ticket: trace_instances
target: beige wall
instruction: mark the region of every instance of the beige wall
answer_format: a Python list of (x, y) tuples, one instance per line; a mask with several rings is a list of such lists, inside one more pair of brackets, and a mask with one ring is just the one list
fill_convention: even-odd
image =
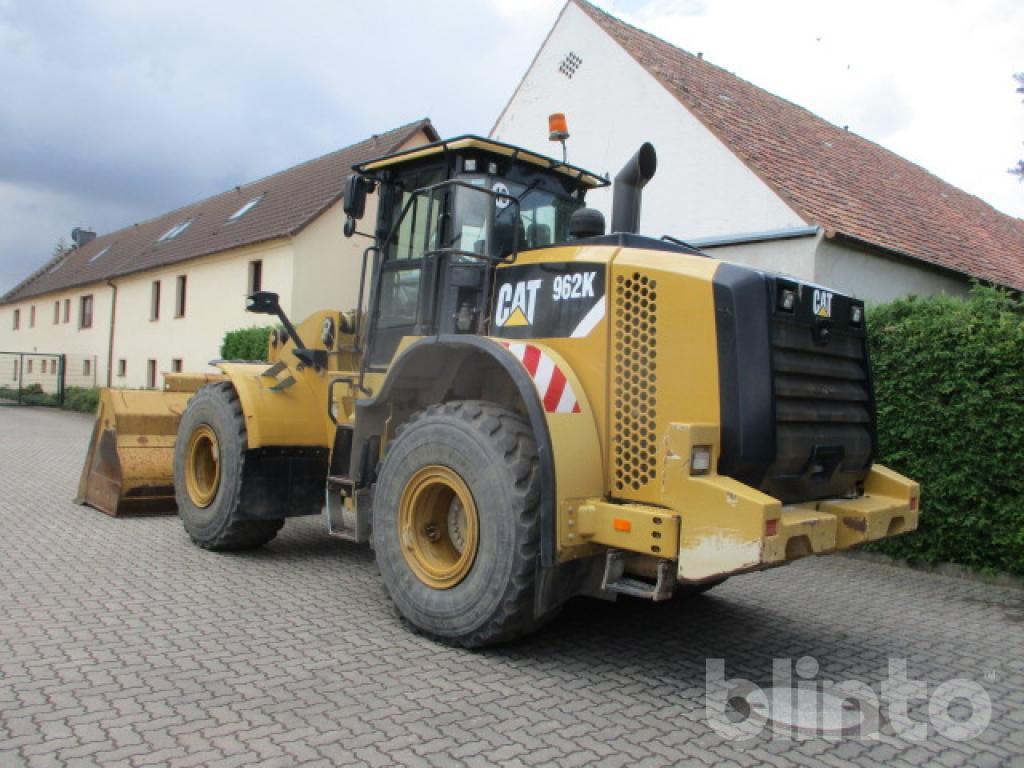
[[(346, 239), (343, 234), (345, 217), (340, 200), (311, 223), (294, 238), (293, 289), (290, 302), (284, 307), (297, 323), (315, 311), (325, 309), (344, 311), (356, 308), (363, 252), (373, 241), (358, 235)], [(364, 218), (358, 222), (358, 230), (371, 235), (375, 231), (378, 198), (375, 193), (368, 197)], [(397, 151), (403, 150), (429, 143), (428, 138), (421, 130), (408, 139)], [(364, 306), (369, 302), (370, 262), (367, 275), (367, 289), (364, 294)], [(278, 290), (267, 283), (267, 290)]]
[(813, 235), (799, 238), (708, 248), (703, 249), (706, 253), (722, 261), (732, 262), (768, 272), (787, 275), (803, 281), (813, 282), (815, 278), (815, 249), (817, 241)]
[[(293, 290), (290, 306), (285, 309), (297, 322), (317, 310), (324, 309), (348, 310), (356, 307), (358, 296), (358, 284), (363, 252), (372, 242), (358, 235), (348, 239), (343, 236), (344, 214), (340, 201), (313, 222), (294, 239)], [(376, 226), (377, 197), (373, 194), (367, 201), (365, 217), (359, 222), (358, 229), (371, 234)], [(268, 284), (267, 290), (277, 290)], [(368, 290), (363, 303), (368, 301)]]
[(929, 267), (921, 263), (881, 255), (844, 243), (838, 243), (819, 234), (795, 239), (743, 244), (703, 249), (715, 258), (785, 275), (832, 288), (846, 294), (875, 303), (882, 303), (910, 295), (926, 296), (941, 293), (964, 297), (970, 288), (967, 278)]
[(930, 267), (922, 263), (874, 254), (847, 244), (840, 244), (819, 236), (815, 259), (815, 281), (871, 302), (881, 303), (909, 295), (931, 295), (944, 293), (955, 296), (966, 296), (970, 286), (967, 278)]
[[(27, 352), (68, 355), (69, 385), (91, 386), (93, 377), (98, 384), (104, 384), (106, 366), (111, 298), (111, 289), (102, 282), (67, 291), (35, 297), (22, 302), (0, 306), (0, 352)], [(39, 383), (49, 392), (55, 387), (55, 379), (50, 372), (52, 363), (47, 361), (47, 375), (42, 374), (41, 358), (33, 360), (31, 375), (25, 365), (23, 384)], [(81, 328), (79, 322), (81, 298), (88, 295), (93, 297), (93, 315), (91, 328)], [(0, 387), (13, 383), (14, 357), (0, 355)], [(68, 323), (64, 322), (63, 307), (65, 300), (70, 300), (70, 314)], [(83, 360), (93, 356), (89, 375), (84, 375)], [(14, 310), (20, 310), (20, 326), (18, 330), (13, 329)], [(54, 302), (60, 302), (59, 322), (54, 324)], [(34, 327), (30, 323), (32, 306), (37, 309)]]
[[(115, 280), (118, 289), (112, 385), (116, 387), (146, 387), (148, 360), (157, 360), (157, 386), (162, 386), (161, 373), (171, 371), (173, 359), (181, 359), (184, 371), (213, 372), (208, 361), (218, 358), (221, 343), (226, 332), (244, 327), (275, 324), (275, 319), (245, 312), (245, 298), (249, 291), (249, 263), (255, 260), (262, 260), (262, 287), (288, 297), (292, 292), (293, 243), (282, 239), (263, 244), (239, 249)], [(184, 316), (176, 317), (176, 284), (178, 275), (186, 276), (186, 303)], [(151, 320), (152, 283), (158, 280), (161, 284), (159, 320)], [(126, 364), (126, 376), (118, 376), (118, 362), (123, 359)]]

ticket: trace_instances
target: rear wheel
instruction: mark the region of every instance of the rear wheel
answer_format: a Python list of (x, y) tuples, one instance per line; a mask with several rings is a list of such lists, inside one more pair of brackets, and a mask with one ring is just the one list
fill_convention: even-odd
[(509, 641), (534, 629), (534, 581), (539, 542), (539, 478), (536, 445), (528, 423), (515, 413), (493, 404), (476, 401), (458, 401), (432, 407), (411, 417), (391, 443), (380, 471), (374, 498), (373, 535), (376, 558), (386, 586), (401, 616), (418, 630), (437, 639), (467, 648)]
[(258, 547), (274, 538), (285, 520), (238, 520), (247, 440), (244, 418), (236, 391), (229, 382), (219, 382), (203, 387), (191, 398), (179, 424), (174, 453), (174, 487), (179, 514), (186, 530), (194, 542), (201, 547), (216, 551), (239, 550)]

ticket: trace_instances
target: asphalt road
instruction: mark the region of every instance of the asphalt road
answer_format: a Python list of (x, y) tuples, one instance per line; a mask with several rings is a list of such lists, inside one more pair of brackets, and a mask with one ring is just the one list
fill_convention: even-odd
[[(72, 503), (92, 419), (43, 409), (0, 407), (0, 765), (168, 765), (172, 766), (405, 765), (859, 765), (1024, 766), (1024, 592), (840, 557), (809, 559), (771, 572), (735, 578), (704, 597), (670, 603), (577, 601), (539, 636), (508, 646), (473, 653), (444, 647), (409, 632), (393, 614), (368, 550), (325, 536), (316, 520), (289, 521), (280, 537), (261, 551), (236, 555), (210, 554), (191, 545), (175, 517), (114, 519)], [(708, 696), (708, 660), (721, 659), (725, 675), (768, 687), (776, 670), (795, 669), (792, 680), (821, 689), (838, 682), (861, 684), (879, 696), (891, 663), (924, 686), (907, 711), (921, 734), (884, 705), (880, 734), (804, 738), (763, 728), (738, 741)], [(950, 691), (974, 695), (947, 704)], [(747, 712), (728, 708), (733, 721)]]

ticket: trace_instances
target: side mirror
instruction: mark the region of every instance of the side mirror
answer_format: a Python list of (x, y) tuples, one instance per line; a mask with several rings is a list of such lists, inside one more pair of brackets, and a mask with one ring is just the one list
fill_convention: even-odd
[(357, 220), (362, 218), (365, 213), (366, 199), (369, 192), (373, 191), (373, 181), (367, 178), (354, 174), (348, 176), (345, 181), (343, 196), (343, 210), (349, 218)]
[(267, 291), (259, 291), (248, 296), (246, 302), (246, 311), (259, 314), (280, 315), (279, 294)]

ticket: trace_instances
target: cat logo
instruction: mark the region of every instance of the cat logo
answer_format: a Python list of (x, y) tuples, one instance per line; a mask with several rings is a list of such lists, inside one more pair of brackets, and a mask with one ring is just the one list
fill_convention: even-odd
[(542, 283), (540, 279), (525, 281), (502, 284), (498, 292), (495, 311), (495, 323), (497, 327), (518, 327), (533, 325), (536, 307), (537, 293)]
[(812, 305), (813, 311), (816, 316), (822, 318), (830, 318), (832, 313), (831, 307), (833, 296), (832, 292), (819, 289), (815, 289), (813, 294)]

